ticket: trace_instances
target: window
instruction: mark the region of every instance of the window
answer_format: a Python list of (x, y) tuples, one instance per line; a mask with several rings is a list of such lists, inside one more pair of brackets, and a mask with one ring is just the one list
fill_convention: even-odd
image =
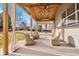
[(62, 12), (62, 19), (66, 17), (66, 10), (63, 14)]
[(62, 25), (65, 26), (69, 24), (68, 21), (69, 23), (68, 19), (64, 19)]
[(66, 19), (63, 19), (62, 22), (62, 26), (67, 25), (65, 23)]
[(78, 13), (78, 24), (79, 22), (79, 11)]
[(68, 24), (74, 24), (75, 22), (75, 14), (73, 14), (73, 15), (67, 18), (68, 22)]
[(79, 10), (79, 3), (77, 3), (77, 10)]
[(64, 24), (67, 25), (69, 24), (69, 20), (67, 19), (66, 19)]
[(67, 9), (67, 16), (73, 13), (74, 11), (75, 13), (75, 4), (73, 4), (70, 6), (71, 7)]
[[(77, 3), (77, 10), (79, 10), (79, 3)], [(77, 12), (78, 14), (78, 24), (79, 22), (79, 12)]]
[[(75, 3), (73, 4), (68, 8), (67, 7), (67, 11), (63, 13), (62, 14), (62, 26), (64, 26), (74, 24), (79, 23), (79, 3), (77, 3), (75, 7), (75, 5)], [(77, 7), (77, 10), (75, 10), (75, 8), (76, 7)], [(74, 17), (78, 16), (77, 19)], [(67, 12), (67, 16), (66, 14)]]

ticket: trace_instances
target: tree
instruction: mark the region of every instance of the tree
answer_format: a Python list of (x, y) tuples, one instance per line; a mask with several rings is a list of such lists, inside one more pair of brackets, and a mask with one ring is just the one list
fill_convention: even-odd
[[(11, 29), (12, 27), (11, 21), (11, 17), (8, 15), (9, 18), (7, 19), (9, 20), (8, 23), (8, 28)], [(1, 24), (0, 28), (3, 28), (3, 14), (4, 13), (0, 14)]]
[(24, 30), (28, 29), (26, 27), (26, 25), (24, 21), (23, 23), (22, 21), (21, 26), (23, 29)]
[(22, 25), (23, 27), (24, 25), (27, 29), (26, 24), (28, 23), (25, 23), (25, 20), (23, 16), (22, 12), (18, 12), (16, 13), (17, 15), (16, 19), (17, 17), (17, 22), (16, 20), (18, 29), (23, 29)]

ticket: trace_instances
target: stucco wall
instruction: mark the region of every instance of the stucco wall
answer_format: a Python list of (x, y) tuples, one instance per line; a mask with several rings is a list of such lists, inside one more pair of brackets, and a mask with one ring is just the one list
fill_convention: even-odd
[(66, 28), (64, 28), (64, 40), (68, 43), (72, 44), (74, 47), (79, 48), (79, 25), (75, 25), (77, 26), (73, 26)]
[[(64, 37), (60, 37), (65, 41), (70, 44), (76, 48), (78, 48), (79, 50), (79, 24), (75, 25), (73, 25), (65, 27), (64, 28), (63, 32), (62, 30), (61, 28), (59, 32), (62, 33), (62, 32), (65, 34), (60, 34), (65, 37), (63, 38)], [(62, 12), (64, 12), (66, 8), (67, 8), (72, 4), (62, 4), (60, 8), (58, 9), (55, 19), (55, 24), (57, 27), (58, 23), (62, 20), (61, 16), (62, 18), (61, 14), (62, 16)], [(59, 29), (56, 28), (56, 33)]]

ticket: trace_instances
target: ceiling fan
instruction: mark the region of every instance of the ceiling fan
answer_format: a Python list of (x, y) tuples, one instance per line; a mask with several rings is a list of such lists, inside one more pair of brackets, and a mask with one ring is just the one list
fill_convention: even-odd
[(51, 6), (44, 4), (43, 7), (40, 7), (41, 11), (43, 11), (45, 13), (49, 12), (49, 8), (50, 9), (55, 7)]

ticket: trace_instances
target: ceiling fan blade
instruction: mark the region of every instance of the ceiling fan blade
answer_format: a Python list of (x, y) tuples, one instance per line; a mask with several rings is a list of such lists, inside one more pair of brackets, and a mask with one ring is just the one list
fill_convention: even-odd
[(55, 8), (52, 6), (47, 6), (46, 10), (47, 9)]
[(41, 9), (44, 9), (44, 6), (40, 6), (37, 8)]

